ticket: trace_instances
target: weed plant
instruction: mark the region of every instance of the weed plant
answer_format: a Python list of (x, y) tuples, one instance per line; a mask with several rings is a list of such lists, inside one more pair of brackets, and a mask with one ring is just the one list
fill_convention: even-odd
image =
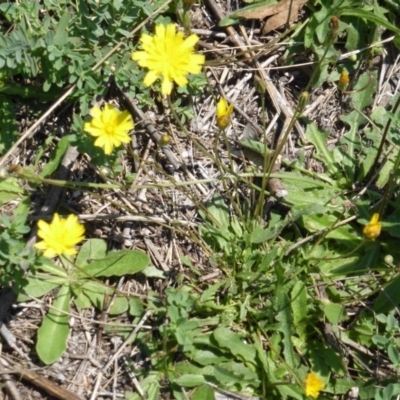
[[(21, 302), (51, 296), (52, 300), (35, 338), (35, 351), (42, 364), (51, 365), (68, 352), (69, 316), (91, 308), (97, 318), (107, 309), (116, 326), (104, 326), (103, 334), (128, 338), (127, 327), (117, 329), (119, 316), (126, 315), (134, 326), (146, 317), (152, 329), (139, 329), (132, 339), (143, 361), (132, 367), (138, 386), (124, 393), (125, 398), (215, 400), (217, 392), (266, 399), (339, 399), (355, 391), (361, 399), (396, 399), (400, 392), (399, 275), (400, 252), (399, 153), (400, 98), (397, 92), (386, 107), (377, 104), (379, 73), (372, 60), (385, 52), (384, 38), (398, 51), (400, 43), (399, 7), (395, 1), (317, 0), (307, 2), (304, 16), (280, 36), (286, 49), (280, 60), (287, 67), (296, 65), (300, 53), (313, 60), (309, 79), (300, 90), (292, 117), (275, 146), (251, 135), (238, 141), (250, 168), (238, 169), (228, 129), (237, 110), (209, 83), (211, 69), (217, 65), (240, 68), (245, 58), (231, 56), (213, 60), (198, 53), (198, 39), (191, 31), (191, 7), (205, 7), (189, 1), (93, 0), (75, 2), (68, 0), (21, 1), (0, 3), (0, 122), (1, 182), (0, 284), (4, 288), (12, 286)], [(69, 226), (69, 216), (83, 207), (74, 201), (73, 193), (112, 207), (116, 214), (134, 216), (201, 253), (201, 265), (196, 264), (194, 255), (177, 249), (176, 271), (160, 270), (141, 245), (127, 250), (97, 237), (90, 221), (83, 220), (86, 239), (80, 247), (82, 225)], [(173, 135), (151, 136), (154, 164), (144, 162), (145, 147), (136, 153), (126, 144), (144, 126), (125, 101), (132, 98), (139, 111), (161, 115), (218, 173), (213, 177), (196, 178), (184, 168), (186, 181), (177, 180), (177, 170), (167, 173), (157, 155), (182, 152)], [(142, 190), (152, 191), (174, 208), (171, 191), (190, 199), (198, 216), (194, 227), (177, 220), (153, 218), (131, 206), (129, 199)], [(307, 116), (307, 104), (321, 87), (335, 87), (334, 95), (341, 107), (337, 120), (341, 130), (333, 148), (327, 143), (331, 133)], [(212, 95), (215, 106), (214, 145), (206, 146), (191, 134), (190, 123), (196, 119), (193, 104), (202, 100), (205, 92)], [(65, 131), (54, 124), (45, 134), (37, 129), (22, 137), (29, 147), (26, 160), (16, 155), (20, 145), (21, 111), (25, 111), (31, 126), (53, 104), (64, 107)], [(36, 248), (28, 244), (28, 232), (36, 228), (37, 201), (50, 186), (62, 187), (70, 200), (61, 203), (58, 210), (62, 218), (40, 215), (38, 236), (44, 241)], [(68, 181), (53, 178), (70, 147), (77, 148), (84, 167)], [(125, 293), (113, 284), (121, 277), (146, 281), (147, 291), (140, 296)], [(283, 151), (298, 122), (305, 128), (304, 137), (295, 138), (299, 156), (289, 161)], [(259, 121), (266, 129), (269, 105), (265, 104), (265, 83), (262, 76), (253, 79), (264, 112)], [(126, 170), (126, 164), (137, 162), (148, 183), (137, 185), (138, 174)], [(221, 27), (242, 22), (237, 12), (221, 20)], [(239, 12), (259, 10), (270, 3), (260, 0), (244, 7)], [(211, 198), (201, 199), (201, 186), (215, 192)], [(173, 68), (165, 69), (159, 54), (166, 55)], [(307, 167), (311, 159), (319, 165), (319, 172)], [(216, 273), (213, 280), (202, 279), (206, 271)], [(280, 201), (270, 208), (271, 194)], [(117, 200), (108, 201), (110, 193), (118, 193)], [(274, 167), (283, 154), (282, 169)], [(163, 182), (152, 179), (152, 169)], [(68, 242), (74, 228), (76, 241)], [(256, 51), (269, 50), (268, 42)], [(225, 147), (225, 161), (219, 156)]]

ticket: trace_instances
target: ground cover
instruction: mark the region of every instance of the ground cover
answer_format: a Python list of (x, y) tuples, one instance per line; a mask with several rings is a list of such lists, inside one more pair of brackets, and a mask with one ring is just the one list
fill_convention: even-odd
[(0, 257), (1, 385), (5, 398), (125, 399), (396, 399), (400, 392), (399, 283), (399, 151), (400, 7), (394, 1), (316, 0), (225, 2), (165, 1), (24, 1), (0, 3), (0, 155)]

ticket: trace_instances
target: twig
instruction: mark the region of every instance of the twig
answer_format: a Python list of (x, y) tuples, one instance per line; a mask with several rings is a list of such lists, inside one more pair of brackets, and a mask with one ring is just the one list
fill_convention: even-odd
[[(10, 370), (4, 371), (7, 374), (17, 374), (22, 379), (27, 381), (31, 383), (37, 387), (43, 389), (49, 394), (61, 400), (82, 400), (82, 398), (73, 393), (68, 390), (58, 386), (48, 379), (34, 372), (18, 366), (17, 365), (13, 365)], [(16, 398), (20, 399), (19, 397)]]
[[(153, 126), (147, 119), (145, 115), (135, 103), (129, 94), (123, 92), (117, 85), (117, 89), (125, 101), (127, 107), (131, 114), (133, 114), (136, 118), (140, 119), (147, 132), (153, 141), (157, 146), (160, 141), (162, 136)], [(177, 159), (168, 146), (162, 146), (161, 149), (168, 160), (174, 168), (176, 170), (183, 166)]]
[(0, 365), (0, 379), (2, 384), (10, 396), (13, 400), (23, 400), (20, 395), (10, 375), (10, 373), (5, 372), (5, 370), (3, 366), (3, 360), (1, 360)]
[(128, 337), (119, 348), (113, 355), (109, 360), (107, 364), (100, 370), (97, 376), (94, 388), (91, 395), (90, 400), (95, 400), (97, 397), (97, 393), (100, 386), (103, 375), (119, 356), (124, 348), (133, 341), (133, 340), (150, 315), (152, 314), (153, 310), (147, 310), (141, 320), (135, 328)]

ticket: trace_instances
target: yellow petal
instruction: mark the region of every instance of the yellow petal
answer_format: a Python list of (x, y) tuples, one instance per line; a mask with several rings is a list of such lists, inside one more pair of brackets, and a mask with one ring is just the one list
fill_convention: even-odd
[(157, 72), (153, 71), (149, 71), (146, 75), (143, 82), (146, 86), (150, 86), (156, 81), (159, 76), (159, 75)]
[(91, 116), (94, 118), (99, 118), (102, 112), (100, 108), (98, 106), (94, 106), (96, 107), (93, 107), (90, 111)]
[(165, 95), (169, 95), (171, 94), (173, 85), (172, 86), (172, 81), (167, 78), (164, 78), (162, 82), (162, 84), (161, 93)]
[(227, 102), (225, 98), (221, 98), (218, 103), (217, 106), (217, 116), (219, 117), (225, 114), (226, 112), (227, 106)]
[(143, 51), (131, 53), (132, 59), (138, 61), (139, 66), (148, 68), (148, 72), (144, 79), (144, 84), (150, 87), (162, 74), (162, 84), (161, 86), (163, 94), (170, 94), (173, 87), (173, 82), (177, 82), (178, 86), (182, 86), (187, 84), (187, 75), (191, 73), (196, 74), (200, 73), (205, 60), (204, 55), (192, 54), (195, 45), (199, 39), (197, 35), (193, 34), (185, 39), (182, 32), (176, 32), (176, 28), (174, 24), (165, 25), (160, 24), (155, 26), (155, 35), (152, 37), (146, 36), (141, 39), (142, 47)]
[(193, 34), (191, 35), (185, 39), (183, 45), (182, 44), (182, 49), (190, 49), (190, 51), (193, 51), (194, 47), (195, 44), (199, 41), (199, 37), (195, 34)]

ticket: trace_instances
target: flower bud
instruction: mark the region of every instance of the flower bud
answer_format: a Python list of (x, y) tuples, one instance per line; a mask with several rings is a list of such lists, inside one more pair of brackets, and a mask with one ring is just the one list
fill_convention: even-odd
[(338, 33), (337, 32), (339, 29), (339, 19), (335, 16), (333, 16), (330, 21), (331, 25), (331, 28), (334, 33)]
[(379, 213), (374, 213), (370, 221), (363, 229), (363, 233), (366, 239), (370, 240), (374, 240), (379, 236), (381, 232), (382, 224), (379, 220)]
[(384, 257), (384, 262), (389, 265), (392, 266), (393, 266), (394, 259), (392, 255), (389, 254)]
[(308, 103), (309, 98), (309, 94), (307, 91), (303, 91), (300, 95), (299, 97), (298, 110), (301, 113), (304, 109)]
[(229, 124), (231, 119), (231, 115), (233, 111), (233, 106), (232, 104), (228, 106), (226, 99), (222, 98), (218, 101), (217, 108), (217, 122), (218, 128), (222, 130), (227, 128)]

